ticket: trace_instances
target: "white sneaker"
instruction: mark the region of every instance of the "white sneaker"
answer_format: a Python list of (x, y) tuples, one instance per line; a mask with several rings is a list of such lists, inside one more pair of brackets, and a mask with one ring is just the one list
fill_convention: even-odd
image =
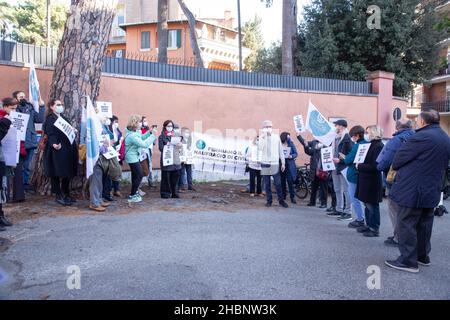
[(128, 201), (128, 202), (133, 203), (137, 203), (142, 202), (142, 199), (140, 195), (139, 194), (135, 194), (137, 195), (129, 196)]
[(146, 195), (146, 193), (140, 189), (138, 189), (138, 193), (141, 197)]

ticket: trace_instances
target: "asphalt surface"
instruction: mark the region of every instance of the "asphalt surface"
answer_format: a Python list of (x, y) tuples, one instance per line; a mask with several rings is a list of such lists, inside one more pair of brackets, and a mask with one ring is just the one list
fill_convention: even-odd
[[(267, 210), (261, 201), (261, 208), (233, 212), (201, 212), (197, 213), (153, 212), (147, 204), (142, 204), (142, 213), (123, 215), (92, 215), (50, 218), (23, 221), (0, 235), (0, 299), (396, 299), (450, 299), (450, 215), (436, 219), (432, 241), (431, 267), (421, 267), (419, 274), (411, 274), (384, 267), (384, 260), (398, 257), (398, 249), (384, 246), (383, 242), (391, 232), (385, 205), (382, 206), (382, 218), (381, 237), (368, 239), (347, 228), (347, 224), (325, 216), (323, 210), (299, 206), (283, 209), (276, 206)], [(381, 289), (368, 289), (367, 282), (368, 277), (367, 268), (373, 265), (380, 267)], [(67, 268), (74, 265), (79, 266), (81, 289), (69, 290), (66, 283), (69, 276)]]

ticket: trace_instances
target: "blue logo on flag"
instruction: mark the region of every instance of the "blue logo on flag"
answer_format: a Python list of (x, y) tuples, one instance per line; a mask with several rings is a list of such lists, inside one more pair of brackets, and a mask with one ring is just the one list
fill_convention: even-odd
[(329, 133), (332, 129), (326, 120), (321, 115), (318, 111), (312, 111), (310, 114), (309, 121), (309, 125), (314, 136), (323, 136)]

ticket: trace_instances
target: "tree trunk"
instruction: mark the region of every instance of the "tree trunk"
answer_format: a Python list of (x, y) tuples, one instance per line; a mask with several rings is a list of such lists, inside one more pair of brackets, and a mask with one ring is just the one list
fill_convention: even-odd
[[(65, 107), (65, 115), (76, 129), (80, 131), (82, 108), (86, 106), (86, 96), (90, 96), (94, 104), (99, 92), (101, 74), (104, 57), (108, 43), (115, 11), (117, 0), (72, 0), (71, 4), (70, 13), (66, 22), (64, 33), (58, 50), (58, 54), (52, 81), (49, 99), (60, 99)], [(38, 155), (32, 179), (32, 183), (41, 194), (48, 194), (50, 190), (49, 179), (44, 176), (41, 150)], [(77, 187), (81, 187), (85, 179), (82, 177), (74, 181)], [(85, 171), (80, 168), (80, 174)]]
[(157, 29), (158, 35), (157, 34), (158, 40), (158, 63), (167, 63), (167, 58), (168, 36), (168, 0), (158, 0), (158, 25)]
[(297, 37), (297, 0), (283, 0), (282, 17), (282, 75), (294, 75), (294, 55), (296, 47)]
[(204, 63), (202, 58), (201, 51), (199, 47), (197, 39), (197, 35), (195, 27), (196, 25), (196, 20), (194, 16), (190, 10), (189, 10), (184, 1), (185, 0), (178, 0), (178, 2), (185, 16), (187, 17), (189, 25), (191, 46), (193, 50), (193, 54), (195, 55), (196, 65), (198, 67), (204, 68)]

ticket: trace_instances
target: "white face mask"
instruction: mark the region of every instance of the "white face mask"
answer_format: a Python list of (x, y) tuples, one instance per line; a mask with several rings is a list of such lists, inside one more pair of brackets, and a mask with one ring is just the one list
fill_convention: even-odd
[(272, 128), (263, 128), (263, 132), (269, 134), (271, 134), (273, 130)]
[(60, 105), (58, 105), (57, 107), (56, 105), (55, 111), (56, 113), (61, 114), (64, 112), (64, 106)]
[(114, 123), (113, 124), (113, 128), (116, 129), (119, 127), (118, 123), (116, 122)]
[(148, 123), (149, 122), (145, 121), (143, 122), (143, 126), (148, 127)]
[(111, 120), (109, 119), (108, 119), (105, 121), (105, 125), (108, 126), (112, 125), (111, 124)]
[(173, 131), (173, 127), (166, 127), (166, 129), (168, 132), (172, 132)]
[(364, 138), (366, 141), (370, 141), (369, 134), (366, 134), (365, 133)]

